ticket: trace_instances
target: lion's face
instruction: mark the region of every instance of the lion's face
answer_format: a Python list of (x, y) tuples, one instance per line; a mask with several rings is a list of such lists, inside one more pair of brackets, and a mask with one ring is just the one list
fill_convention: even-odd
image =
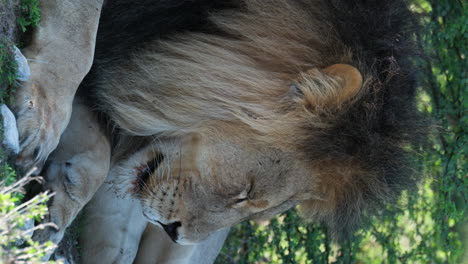
[[(123, 192), (130, 193), (141, 200), (144, 215), (151, 222), (162, 226), (175, 242), (183, 244), (188, 244), (201, 241), (214, 231), (231, 226), (243, 220), (255, 218), (268, 218), (292, 207), (302, 200), (310, 198), (313, 181), (301, 178), (312, 178), (311, 171), (298, 160), (293, 153), (287, 153), (254, 141), (248, 137), (242, 139), (234, 135), (240, 130), (229, 125), (224, 124), (216, 131), (207, 131), (203, 134), (189, 135), (181, 139), (162, 140), (141, 150), (115, 169), (120, 181), (118, 185)], [(223, 140), (217, 138), (220, 128), (224, 130)], [(299, 183), (308, 182), (307, 186)]]

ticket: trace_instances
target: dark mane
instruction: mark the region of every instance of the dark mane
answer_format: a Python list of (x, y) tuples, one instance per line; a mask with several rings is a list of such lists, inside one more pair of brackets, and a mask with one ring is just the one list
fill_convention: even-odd
[[(324, 144), (303, 144), (312, 148), (303, 150), (310, 154), (310, 158), (318, 163), (328, 164), (328, 168), (323, 168), (325, 177), (333, 177), (332, 184), (340, 185), (336, 181), (343, 181), (343, 177), (351, 177), (350, 181), (343, 184), (336, 190), (336, 206), (331, 213), (320, 217), (336, 234), (343, 235), (356, 229), (363, 215), (372, 214), (384, 202), (392, 202), (399, 196), (402, 190), (415, 189), (419, 174), (412, 169), (411, 159), (422, 138), (425, 125), (416, 108), (415, 99), (417, 84), (414, 60), (420, 53), (416, 40), (417, 24), (413, 15), (408, 9), (404, 1), (386, 0), (378, 1), (360, 0), (340, 1), (332, 0), (328, 2), (333, 25), (343, 43), (351, 49), (353, 63), (364, 73), (371, 78), (367, 93), (351, 106), (349, 110), (334, 117), (336, 126), (325, 131), (319, 131), (312, 125), (309, 129), (314, 138)], [(333, 176), (333, 174), (343, 174), (342, 177)], [(318, 205), (308, 205), (315, 209)]]

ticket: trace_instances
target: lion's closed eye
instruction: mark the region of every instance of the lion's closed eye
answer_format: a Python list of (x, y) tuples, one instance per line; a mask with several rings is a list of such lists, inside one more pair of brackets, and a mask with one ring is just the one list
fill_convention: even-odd
[(249, 199), (246, 197), (244, 198), (240, 198), (235, 201), (235, 204), (238, 204), (246, 201)]
[(238, 208), (246, 206), (248, 203), (248, 202), (253, 200), (252, 193), (252, 184), (250, 184), (247, 189), (246, 189), (243, 191), (238, 195), (235, 198), (234, 204), (231, 206), (234, 208)]

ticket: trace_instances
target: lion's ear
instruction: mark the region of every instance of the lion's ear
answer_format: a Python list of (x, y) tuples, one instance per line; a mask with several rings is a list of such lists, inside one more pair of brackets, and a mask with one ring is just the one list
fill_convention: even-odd
[(341, 89), (335, 99), (335, 103), (341, 103), (348, 100), (356, 95), (360, 90), (362, 86), (363, 79), (361, 73), (354, 67), (350, 65), (344, 64), (335, 64), (323, 69), (323, 72), (330, 76), (336, 77), (340, 79)]
[(301, 73), (296, 85), (295, 86), (296, 89), (300, 89), (300, 93), (304, 95), (304, 99), (313, 107), (323, 107), (332, 108), (340, 105), (356, 96), (361, 89), (362, 88), (363, 78), (359, 70), (352, 66), (347, 64), (335, 64), (323, 69), (313, 68)]

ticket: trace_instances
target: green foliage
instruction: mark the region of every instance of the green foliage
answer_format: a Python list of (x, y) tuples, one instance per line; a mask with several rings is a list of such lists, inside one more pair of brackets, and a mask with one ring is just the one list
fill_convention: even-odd
[(421, 158), (424, 163), (423, 173), (427, 176), (416, 195), (404, 195), (397, 204), (387, 208), (385, 214), (372, 221), (370, 229), (362, 230), (355, 233), (352, 239), (339, 244), (332, 241), (324, 228), (316, 224), (307, 224), (299, 219), (295, 211), (290, 211), (268, 222), (261, 224), (246, 222), (234, 227), (216, 263), (376, 263), (468, 263), (468, 259), (463, 255), (467, 248), (468, 228), (467, 221), (468, 167), (466, 159), (468, 147), (468, 88), (468, 65), (466, 60), (468, 41), (468, 6), (463, 1), (451, 0), (412, 0), (412, 9), (422, 17), (424, 25), (422, 37), (427, 57), (418, 62), (423, 70), (421, 74), (421, 86), (418, 105), (421, 111), (434, 119), (439, 129), (431, 135), (430, 144)]
[[(427, 21), (429, 34), (425, 34), (426, 49), (431, 59), (427, 61), (426, 69), (430, 76), (427, 83), (433, 107), (429, 112), (439, 121), (440, 131), (434, 141), (432, 152), (428, 153), (426, 171), (434, 176), (431, 186), (436, 203), (432, 207), (432, 216), (436, 227), (433, 231), (434, 248), (437, 253), (438, 259), (452, 263), (461, 258), (464, 252), (460, 239), (468, 239), (468, 233), (466, 221), (468, 217), (466, 210), (468, 187), (468, 164), (466, 160), (468, 149), (468, 116), (466, 110), (468, 106), (468, 64), (466, 58), (468, 47), (467, 39), (468, 35), (468, 5), (462, 1), (448, 0), (438, 1), (430, 0), (431, 10), (430, 17)], [(464, 260), (468, 260), (466, 255)]]
[(0, 37), (0, 96), (0, 104), (5, 103), (6, 99), (9, 98), (7, 89), (4, 89), (4, 87), (12, 87), (15, 82), (17, 74), (17, 64), (14, 57), (13, 45), (8, 39)]
[(27, 27), (34, 27), (38, 25), (41, 17), (40, 18), (39, 0), (21, 0), (20, 6), (19, 6), (21, 13), (21, 15), (17, 18), (17, 22), (21, 28), (24, 33), (27, 29)]
[[(42, 263), (41, 258), (47, 253), (52, 251), (56, 247), (50, 242), (41, 244), (31, 239), (31, 235), (34, 230), (53, 225), (47, 224), (33, 226), (34, 220), (40, 220), (44, 218), (47, 213), (47, 207), (46, 203), (50, 196), (46, 193), (36, 196), (25, 203), (21, 203), (23, 196), (23, 187), (29, 182), (36, 179), (29, 176), (23, 177), (21, 180), (15, 181), (16, 177), (14, 170), (4, 162), (0, 170), (0, 263)], [(15, 182), (11, 184), (7, 183)]]

